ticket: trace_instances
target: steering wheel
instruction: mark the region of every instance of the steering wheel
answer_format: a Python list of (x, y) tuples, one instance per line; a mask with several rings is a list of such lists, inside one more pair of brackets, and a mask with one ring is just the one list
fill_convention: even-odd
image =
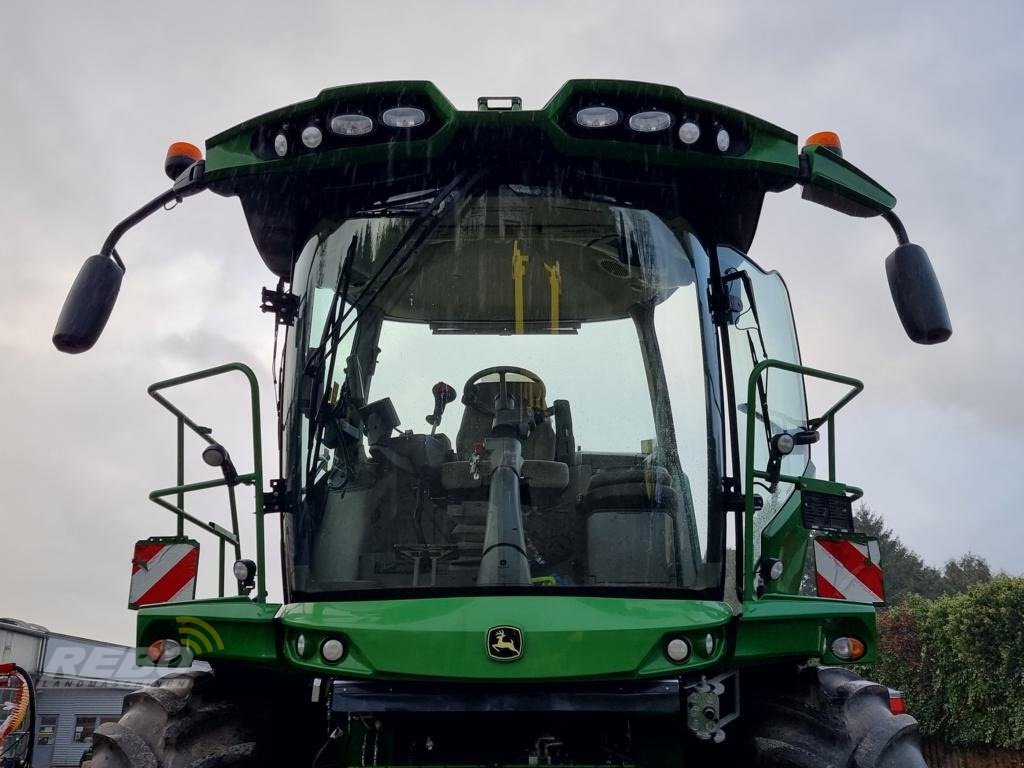
[[(522, 409), (544, 403), (546, 392), (545, 385), (538, 375), (524, 368), (513, 366), (494, 366), (480, 371), (470, 377), (465, 385), (461, 402), (486, 416), (495, 416), (493, 398), (479, 398), (478, 385), (496, 385), (495, 396), (503, 385), (509, 387), (516, 398), (518, 407)], [(531, 402), (525, 402), (527, 391)]]

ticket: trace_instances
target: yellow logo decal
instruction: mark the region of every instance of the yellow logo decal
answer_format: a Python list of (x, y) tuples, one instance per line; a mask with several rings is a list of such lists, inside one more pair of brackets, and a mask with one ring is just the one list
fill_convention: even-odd
[(224, 650), (225, 645), (218, 631), (207, 622), (197, 617), (182, 616), (176, 618), (179, 636), (183, 645), (190, 650), (197, 656), (211, 653), (215, 650)]

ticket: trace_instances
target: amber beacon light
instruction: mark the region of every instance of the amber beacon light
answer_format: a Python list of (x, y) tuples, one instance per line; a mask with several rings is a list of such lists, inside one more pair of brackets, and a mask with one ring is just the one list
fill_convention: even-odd
[(812, 134), (805, 143), (805, 147), (812, 146), (819, 146), (828, 149), (841, 157), (843, 154), (840, 137), (837, 133), (830, 131), (823, 131)]
[(170, 179), (174, 180), (195, 162), (203, 159), (202, 151), (193, 144), (185, 142), (175, 142), (169, 145), (165, 160), (165, 172)]

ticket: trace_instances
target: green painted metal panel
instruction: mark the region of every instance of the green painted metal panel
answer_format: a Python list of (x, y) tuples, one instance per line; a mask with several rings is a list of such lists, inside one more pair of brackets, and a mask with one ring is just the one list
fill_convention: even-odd
[(744, 604), (744, 611), (737, 623), (734, 660), (739, 664), (765, 662), (784, 657), (819, 658), (825, 663), (839, 664), (844, 662), (833, 655), (828, 647), (836, 637), (847, 635), (858, 637), (868, 647), (864, 662), (874, 660), (877, 646), (876, 635), (875, 610), (873, 606), (823, 598), (765, 595), (761, 600)]
[[(725, 171), (754, 171), (795, 180), (799, 172), (797, 136), (756, 117), (722, 105), (684, 95), (678, 88), (641, 82), (606, 80), (576, 80), (567, 82), (541, 111), (457, 111), (432, 83), (420, 81), (371, 83), (324, 90), (315, 98), (263, 114), (207, 139), (206, 177), (211, 181), (251, 174), (301, 173), (366, 164), (392, 163), (401, 160), (437, 158), (459, 136), (470, 140), (482, 130), (497, 128), (508, 131), (540, 131), (559, 152), (568, 157), (588, 157), (687, 168), (718, 169)], [(354, 101), (372, 96), (415, 93), (428, 99), (442, 123), (438, 131), (425, 139), (364, 144), (281, 159), (262, 160), (251, 151), (251, 136), (257, 128), (301, 117), (340, 99)], [(658, 100), (677, 111), (693, 108), (734, 122), (750, 133), (751, 147), (741, 156), (722, 156), (674, 146), (569, 135), (559, 124), (568, 103), (582, 92), (648, 100)]]
[[(828, 599), (765, 595), (736, 618), (727, 604), (709, 601), (552, 596), (488, 596), (291, 604), (286, 606), (254, 602), (241, 596), (142, 608), (137, 619), (141, 664), (147, 664), (144, 649), (157, 638), (176, 638), (193, 650), (196, 658), (212, 663), (227, 662), (298, 669), (331, 676), (468, 680), (535, 680), (662, 677), (705, 673), (785, 657), (839, 663), (827, 649), (832, 639), (846, 633), (866, 642), (871, 659), (875, 650), (875, 612), (873, 606)], [(486, 651), (487, 630), (506, 624), (523, 630), (523, 657), (513, 662), (491, 660)], [(671, 662), (662, 651), (669, 638), (684, 636), (693, 648), (690, 658), (682, 664)], [(341, 637), (348, 650), (340, 662), (331, 665), (320, 658), (319, 647), (327, 637)], [(300, 633), (306, 637), (306, 655), (299, 657), (294, 642)], [(711, 654), (706, 653), (703, 641), (709, 632), (715, 640)]]
[[(285, 653), (290, 662), (307, 670), (344, 676), (423, 677), (453, 679), (554, 679), (663, 676), (710, 667), (722, 661), (726, 653), (726, 626), (733, 616), (730, 607), (718, 602), (554, 596), (546, 597), (494, 596), (329, 603), (310, 603), (285, 606), (278, 617), (286, 628)], [(487, 629), (503, 625), (518, 627), (524, 634), (523, 656), (512, 663), (490, 659), (486, 650)], [(342, 636), (349, 651), (338, 664), (327, 664), (318, 657), (317, 648), (329, 635)], [(667, 637), (686, 636), (695, 650), (686, 663), (672, 663), (662, 652)], [(310, 648), (303, 659), (296, 654), (293, 643), (299, 633), (305, 634)], [(703, 640), (710, 630), (717, 639), (712, 655), (703, 654)]]
[(802, 525), (801, 489), (797, 488), (776, 516), (765, 527), (762, 533), (762, 542), (761, 549), (762, 557), (781, 560), (784, 568), (783, 576), (776, 581), (770, 581), (764, 586), (767, 593), (789, 594), (793, 595), (798, 594), (803, 575), (809, 538), (809, 532)]
[[(649, 179), (652, 184), (688, 190), (698, 199), (717, 200), (717, 206), (701, 212), (712, 238), (745, 251), (751, 245), (765, 192), (780, 192), (800, 182), (805, 198), (855, 216), (874, 216), (892, 207), (896, 199), (854, 166), (820, 147), (810, 147), (802, 155), (795, 135), (771, 123), (723, 105), (687, 96), (676, 87), (631, 81), (577, 80), (567, 82), (541, 110), (459, 111), (428, 81), (404, 81), (363, 84), (327, 89), (314, 98), (252, 118), (207, 140), (205, 181), (217, 194), (240, 196), (259, 252), (273, 272), (283, 277), (315, 222), (302, 220), (303, 212), (333, 209), (344, 203), (358, 204), (361, 195), (386, 196), (389, 188), (425, 189), (486, 167), (505, 172), (528, 166), (536, 183), (555, 182), (569, 173), (592, 174), (610, 183)], [(277, 158), (267, 145), (270, 135), (288, 123), (292, 143), (300, 126), (315, 118), (323, 126), (336, 109), (372, 113), (405, 100), (428, 111), (427, 124), (410, 132), (376, 127), (372, 133), (349, 142), (326, 135), (320, 148)], [(679, 119), (696, 114), (707, 133), (727, 125), (735, 141), (725, 154), (706, 144), (686, 147), (673, 135), (644, 136), (617, 128), (606, 133), (575, 129), (571, 113), (580, 105), (604, 100), (625, 114), (631, 110), (664, 109)]]
[(860, 216), (874, 216), (890, 210), (896, 205), (896, 198), (884, 188), (852, 164), (832, 151), (820, 146), (809, 146), (804, 149), (804, 155), (807, 160), (809, 174), (805, 183), (805, 198), (814, 199), (813, 189), (817, 188), (826, 193), (834, 193), (853, 205), (841, 208), (846, 214)]
[(280, 607), (276, 604), (255, 602), (245, 597), (227, 597), (146, 607), (139, 610), (137, 629), (138, 645), (141, 650), (139, 665), (150, 665), (144, 651), (153, 641), (163, 638), (175, 638), (192, 650), (196, 658), (209, 662), (232, 661), (266, 665), (280, 663), (274, 618)]

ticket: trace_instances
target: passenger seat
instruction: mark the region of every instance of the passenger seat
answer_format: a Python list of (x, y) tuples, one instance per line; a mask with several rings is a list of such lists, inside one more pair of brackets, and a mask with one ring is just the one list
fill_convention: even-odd
[(675, 520), (681, 502), (679, 494), (671, 486), (671, 476), (664, 467), (635, 466), (602, 470), (593, 475), (581, 502), (586, 519), (587, 542), (586, 575), (587, 583), (630, 586), (669, 586), (675, 583), (677, 535)]

